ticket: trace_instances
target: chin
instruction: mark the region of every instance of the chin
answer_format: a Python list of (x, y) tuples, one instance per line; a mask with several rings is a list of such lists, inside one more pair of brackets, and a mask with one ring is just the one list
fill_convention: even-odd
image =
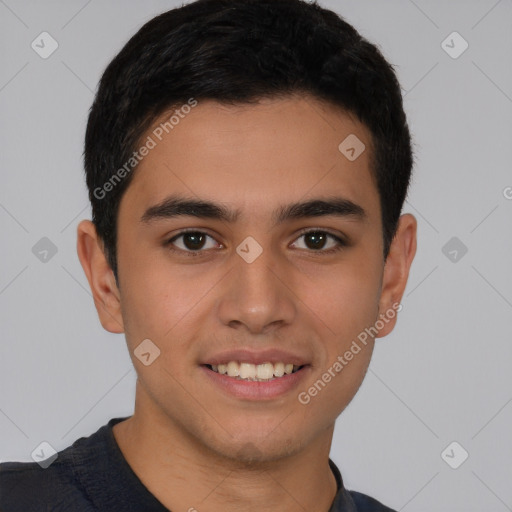
[(299, 439), (282, 438), (272, 437), (266, 434), (255, 434), (251, 436), (248, 431), (242, 438), (236, 439), (231, 439), (228, 443), (211, 447), (218, 455), (232, 462), (240, 463), (240, 467), (254, 466), (262, 469), (267, 464), (291, 456), (300, 451), (301, 443)]

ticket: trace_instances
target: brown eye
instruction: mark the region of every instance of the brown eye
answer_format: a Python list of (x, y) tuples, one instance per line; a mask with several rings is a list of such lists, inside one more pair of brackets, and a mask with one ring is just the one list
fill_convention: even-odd
[[(209, 235), (203, 232), (197, 231), (189, 231), (180, 233), (165, 243), (173, 250), (180, 250), (184, 252), (205, 252), (201, 250), (206, 249), (214, 248), (218, 245), (214, 239)], [(208, 239), (211, 239), (210, 245), (208, 247)]]
[(304, 239), (302, 246), (295, 241), (293, 245), (301, 249), (307, 249), (313, 251), (313, 252), (328, 253), (334, 252), (342, 248), (347, 245), (344, 240), (337, 236), (327, 232), (318, 230), (309, 230), (311, 231), (304, 232), (299, 236), (297, 240)]
[(196, 233), (187, 233), (183, 235), (183, 243), (186, 248), (192, 250), (198, 250), (204, 247), (206, 237), (204, 234), (198, 232)]
[(321, 232), (311, 232), (304, 235), (305, 242), (308, 248), (313, 249), (323, 249), (328, 237), (326, 234)]

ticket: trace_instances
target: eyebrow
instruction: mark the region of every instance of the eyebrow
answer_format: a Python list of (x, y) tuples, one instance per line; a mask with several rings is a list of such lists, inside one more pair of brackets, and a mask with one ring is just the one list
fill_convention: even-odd
[[(221, 204), (205, 200), (197, 200), (176, 196), (170, 196), (157, 205), (149, 207), (141, 217), (141, 221), (145, 223), (163, 219), (169, 219), (184, 216), (189, 216), (204, 219), (212, 219), (232, 223), (236, 222), (241, 215), (241, 210), (232, 210)], [(275, 226), (290, 220), (327, 216), (333, 216), (363, 221), (367, 219), (367, 213), (361, 206), (348, 199), (341, 197), (334, 197), (326, 199), (320, 198), (278, 207), (271, 216)]]

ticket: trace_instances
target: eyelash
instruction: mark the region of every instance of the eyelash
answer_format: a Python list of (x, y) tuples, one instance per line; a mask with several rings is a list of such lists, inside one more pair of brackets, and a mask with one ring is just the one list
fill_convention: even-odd
[[(328, 231), (317, 228), (306, 228), (299, 233), (297, 239), (303, 236), (311, 233), (320, 234), (326, 234), (337, 242), (338, 245), (333, 248), (324, 250), (310, 250), (307, 252), (317, 253), (321, 255), (327, 255), (335, 253), (343, 249), (348, 246), (348, 243), (340, 237), (333, 234)], [(208, 250), (203, 250), (201, 249), (196, 251), (179, 249), (173, 247), (173, 242), (182, 236), (190, 233), (203, 234), (212, 238), (214, 237), (205, 232), (194, 229), (188, 229), (180, 232), (164, 243), (168, 250), (174, 253), (183, 253), (191, 257), (203, 257)]]

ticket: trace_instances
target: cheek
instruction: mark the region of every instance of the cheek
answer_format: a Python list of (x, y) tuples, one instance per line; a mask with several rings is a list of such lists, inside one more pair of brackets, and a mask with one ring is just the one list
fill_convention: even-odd
[(377, 317), (380, 292), (380, 280), (379, 273), (374, 270), (368, 272), (361, 266), (354, 265), (353, 267), (346, 266), (330, 270), (328, 274), (305, 280), (305, 285), (302, 294), (305, 298), (305, 302), (318, 320), (323, 326), (322, 330), (330, 337), (338, 339), (342, 343), (357, 335), (369, 325), (373, 324)]
[[(160, 354), (157, 361), (159, 365), (169, 369), (174, 376), (190, 370), (188, 362), (193, 360), (193, 340), (200, 336), (201, 326), (207, 321), (205, 317), (211, 309), (208, 295), (219, 283), (219, 274), (205, 266), (201, 273), (193, 265), (179, 269), (173, 268), (165, 258), (154, 257), (145, 259), (142, 253), (140, 258), (132, 263), (124, 261), (124, 267), (120, 267), (121, 293), (121, 303), (127, 343), (132, 353), (142, 340), (149, 339), (159, 348)], [(126, 279), (122, 280), (122, 270)]]
[[(370, 361), (374, 343), (370, 342), (365, 345), (361, 344), (356, 348), (349, 344), (346, 349), (330, 354), (329, 362), (321, 368), (316, 369), (314, 378), (309, 382), (307, 387), (300, 390), (297, 399), (306, 418), (314, 418), (320, 427), (326, 428), (333, 424), (338, 416), (342, 413), (354, 397), (359, 389), (364, 378)], [(348, 359), (346, 353), (350, 354)]]
[(121, 302), (125, 324), (127, 338), (135, 340), (139, 338), (162, 339), (179, 319), (186, 315), (197, 301), (201, 291), (194, 280), (186, 279), (181, 271), (177, 271), (169, 266), (165, 256), (165, 252), (129, 241), (120, 229), (118, 247), (118, 262), (121, 296)]
[(200, 298), (199, 291), (190, 286), (168, 277), (159, 276), (158, 279), (151, 279), (151, 276), (133, 275), (130, 284), (126, 284), (124, 291), (121, 295), (122, 312), (125, 323), (126, 338), (131, 345), (141, 339), (150, 338), (162, 348), (166, 345), (173, 334), (180, 330), (188, 315)]
[(380, 292), (381, 266), (377, 260), (371, 261), (361, 256), (340, 267), (339, 272), (332, 272), (331, 276), (310, 289), (308, 303), (317, 314), (319, 319), (318, 325), (324, 335), (322, 341), (326, 354), (326, 360), (322, 360), (322, 368), (317, 368), (313, 386), (306, 390), (304, 401), (310, 400), (308, 406), (327, 422), (336, 418), (345, 408), (355, 395), (363, 380), (369, 364), (374, 346), (373, 340), (364, 330), (373, 325), (378, 317), (378, 308)]

